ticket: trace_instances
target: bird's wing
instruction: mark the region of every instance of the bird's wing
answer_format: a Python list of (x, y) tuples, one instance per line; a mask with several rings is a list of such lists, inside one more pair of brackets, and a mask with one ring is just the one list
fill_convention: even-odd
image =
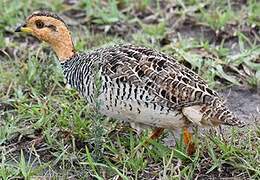
[(103, 52), (104, 60), (103, 73), (118, 82), (127, 83), (143, 88), (149, 92), (149, 94), (156, 95), (154, 102), (170, 108), (186, 107), (189, 106), (202, 104), (206, 104), (216, 97), (218, 97), (217, 93), (210, 89), (204, 80), (192, 71), (179, 63), (173, 58), (162, 53), (160, 53), (152, 49), (130, 45), (123, 45), (108, 49), (104, 54)]

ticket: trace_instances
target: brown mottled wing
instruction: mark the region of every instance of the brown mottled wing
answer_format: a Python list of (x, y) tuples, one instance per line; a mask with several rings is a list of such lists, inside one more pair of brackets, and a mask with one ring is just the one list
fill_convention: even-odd
[(147, 91), (151, 94), (156, 95), (156, 98), (152, 102), (171, 108), (175, 108), (207, 103), (211, 101), (214, 97), (218, 97), (217, 93), (208, 88), (207, 83), (192, 71), (179, 63), (174, 59), (164, 54), (148, 48), (138, 47), (131, 45), (122, 45), (109, 49), (103, 54), (106, 61), (102, 71), (112, 79), (124, 83), (132, 84)]

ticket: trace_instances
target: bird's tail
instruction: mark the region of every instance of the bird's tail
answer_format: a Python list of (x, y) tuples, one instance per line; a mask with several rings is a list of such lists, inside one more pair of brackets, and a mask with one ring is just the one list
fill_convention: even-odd
[(235, 126), (242, 127), (246, 125), (244, 121), (242, 121), (233, 114), (227, 107), (224, 102), (219, 99), (214, 99), (210, 104), (203, 109), (202, 107), (204, 118), (202, 119), (210, 119), (213, 124), (222, 124), (231, 126)]

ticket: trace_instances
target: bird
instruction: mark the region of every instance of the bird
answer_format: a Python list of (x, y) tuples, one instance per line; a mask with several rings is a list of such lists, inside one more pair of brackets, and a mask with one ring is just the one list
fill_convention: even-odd
[(180, 129), (184, 129), (184, 141), (188, 144), (191, 142), (190, 134), (187, 129), (194, 125), (200, 127), (211, 127), (223, 125), (242, 127), (246, 124), (237, 118), (227, 107), (223, 98), (219, 96), (217, 92), (211, 89), (203, 79), (197, 74), (179, 62), (174, 58), (166, 54), (150, 48), (129, 44), (118, 44), (103, 48), (96, 49), (84, 52), (76, 52), (70, 31), (64, 20), (54, 13), (49, 11), (36, 11), (26, 18), (25, 22), (16, 28), (15, 32), (23, 32), (28, 33), (42, 41), (47, 42), (54, 51), (58, 59), (67, 83), (78, 91), (86, 100), (91, 107), (97, 108), (98, 112), (108, 117), (154, 128), (150, 136), (151, 139), (156, 139), (163, 133), (164, 129), (176, 130)]

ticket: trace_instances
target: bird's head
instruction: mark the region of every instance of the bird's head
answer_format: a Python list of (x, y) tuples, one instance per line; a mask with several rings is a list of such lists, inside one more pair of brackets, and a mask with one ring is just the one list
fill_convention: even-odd
[(26, 19), (26, 20), (24, 24), (16, 28), (15, 32), (22, 32), (29, 33), (37, 38), (42, 41), (44, 41), (50, 44), (53, 49), (56, 53), (58, 57), (61, 61), (68, 59), (73, 56), (75, 52), (70, 32), (67, 26), (63, 20), (60, 17), (53, 13), (44, 11), (38, 11), (33, 13)]

